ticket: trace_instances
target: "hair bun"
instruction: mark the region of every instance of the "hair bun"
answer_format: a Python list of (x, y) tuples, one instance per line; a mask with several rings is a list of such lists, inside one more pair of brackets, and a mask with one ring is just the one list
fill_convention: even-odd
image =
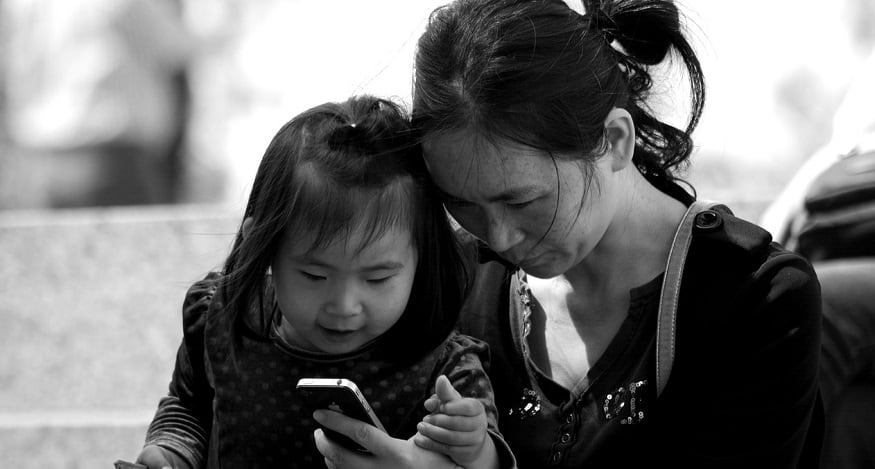
[(599, 8), (598, 8), (588, 14), (591, 26), (603, 34), (606, 40), (609, 44), (615, 40), (620, 31), (616, 22), (605, 12)]
[(605, 13), (598, 12), (595, 16), (597, 23), (608, 21), (614, 31), (609, 31), (620, 44), (629, 56), (641, 63), (647, 65), (657, 65), (663, 61), (672, 47), (682, 36), (680, 22), (679, 10), (672, 2), (664, 0), (617, 0), (613, 2), (606, 2)]

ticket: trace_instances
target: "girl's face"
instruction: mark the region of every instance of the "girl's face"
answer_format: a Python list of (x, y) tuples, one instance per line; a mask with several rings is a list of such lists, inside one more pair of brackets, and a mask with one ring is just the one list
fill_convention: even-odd
[(611, 193), (614, 189), (613, 178), (603, 176), (611, 174), (610, 158), (603, 157), (596, 159), (592, 181), (586, 173), (584, 163), (570, 158), (553, 158), (541, 150), (513, 143), (488, 144), (469, 132), (461, 131), (433, 137), (424, 142), (424, 152), (429, 171), (436, 184), (445, 194), (445, 206), (462, 227), (488, 244), (497, 254), (536, 277), (548, 278), (563, 274), (583, 260), (593, 249), (607, 230), (616, 207)]
[(284, 239), (271, 266), (278, 304), (285, 320), (282, 329), (283, 337), (294, 345), (311, 351), (339, 354), (354, 351), (381, 335), (393, 326), (404, 312), (411, 290), (417, 263), (417, 256), (408, 229), (394, 228), (374, 240), (362, 250), (358, 250), (363, 236), (360, 229), (352, 233), (349, 239), (336, 240), (326, 248), (308, 254), (309, 240)]

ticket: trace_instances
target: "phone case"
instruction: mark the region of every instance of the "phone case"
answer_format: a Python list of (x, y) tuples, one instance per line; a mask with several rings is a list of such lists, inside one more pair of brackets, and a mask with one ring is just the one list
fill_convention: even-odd
[[(385, 433), (385, 429), (354, 382), (346, 379), (303, 378), (298, 381), (297, 387), (312, 410), (321, 409), (328, 409), (336, 411), (353, 418), (371, 424)], [(348, 448), (361, 452), (368, 451), (349, 438), (332, 430), (322, 427), (327, 437), (336, 442)]]

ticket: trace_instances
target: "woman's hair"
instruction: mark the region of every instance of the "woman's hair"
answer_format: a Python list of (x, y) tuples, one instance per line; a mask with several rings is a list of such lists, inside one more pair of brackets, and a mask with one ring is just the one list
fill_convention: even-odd
[[(672, 169), (687, 160), (692, 150), (691, 134), (700, 117), (704, 101), (704, 81), (698, 60), (682, 32), (678, 8), (669, 0), (584, 0), (585, 15), (578, 14), (561, 0), (458, 0), (433, 12), (426, 30), (417, 44), (412, 124), (425, 136), (467, 129), (491, 141), (507, 140), (549, 152), (578, 154), (583, 158), (601, 153), (605, 149), (604, 121), (612, 107), (627, 109), (636, 125), (636, 149), (632, 161), (648, 175), (673, 177)], [(646, 101), (652, 85), (649, 67), (662, 63), (672, 51), (681, 57), (688, 73), (691, 92), (690, 118), (685, 130), (680, 130), (655, 118)]]
[(223, 291), (236, 327), (263, 337), (269, 326), (270, 315), (264, 312), (274, 307), (267, 272), (282, 240), (315, 239), (308, 247), (311, 253), (338, 241), (348, 240), (352, 232), (360, 230), (364, 235), (358, 249), (362, 249), (394, 228), (408, 230), (419, 258), (409, 302), (400, 320), (388, 332), (393, 340), (410, 351), (433, 348), (448, 334), (456, 320), (467, 282), (457, 241), (425, 168), (420, 147), (411, 130), (408, 117), (400, 107), (390, 101), (362, 95), (340, 103), (327, 103), (305, 111), (284, 125), (269, 144), (258, 169), (244, 217), (254, 220), (245, 232), (242, 223), (225, 264)]

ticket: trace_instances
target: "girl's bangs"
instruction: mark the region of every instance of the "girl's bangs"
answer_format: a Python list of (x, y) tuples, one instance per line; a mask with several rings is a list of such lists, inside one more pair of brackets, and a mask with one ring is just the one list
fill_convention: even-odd
[(307, 165), (310, 169), (301, 168), (291, 185), (298, 189), (293, 192), (289, 205), (289, 221), (285, 230), (285, 236), (299, 242), (306, 239), (310, 244), (306, 252), (311, 253), (340, 241), (347, 243), (355, 232), (363, 234), (354, 248), (358, 253), (375, 240), (396, 228), (406, 229), (411, 235), (411, 240), (415, 242), (412, 205), (417, 204), (413, 178), (407, 176), (383, 186), (346, 186), (322, 174), (311, 165)]

